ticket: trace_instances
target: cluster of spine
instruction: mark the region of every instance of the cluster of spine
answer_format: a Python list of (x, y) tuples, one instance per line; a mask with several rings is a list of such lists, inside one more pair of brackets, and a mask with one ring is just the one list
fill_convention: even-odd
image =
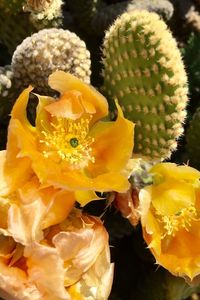
[(60, 27), (62, 24), (62, 9), (63, 1), (61, 0), (37, 0), (39, 1), (31, 0), (27, 0), (24, 6), (24, 11), (30, 12), (30, 20), (33, 25), (39, 30), (44, 28), (53, 27)]
[(103, 46), (104, 84), (104, 90), (106, 94), (111, 100), (111, 105), (113, 110), (113, 99), (117, 98), (122, 107), (125, 116), (136, 123), (135, 134), (135, 145), (134, 152), (153, 158), (164, 159), (169, 158), (171, 154), (177, 147), (177, 140), (183, 132), (183, 128), (182, 124), (186, 116), (186, 106), (188, 99), (187, 94), (188, 90), (187, 85), (187, 79), (182, 59), (175, 40), (168, 30), (166, 25), (156, 14), (143, 11), (136, 11), (132, 13), (126, 13), (117, 19), (113, 25), (106, 33)]
[(13, 55), (12, 62), (12, 67), (16, 86), (23, 88), (31, 84), (36, 87), (38, 91), (44, 93), (50, 91), (47, 82), (48, 76), (53, 72), (59, 69), (73, 74), (85, 82), (90, 84), (90, 67), (91, 63), (90, 58), (90, 54), (86, 47), (85, 43), (75, 34), (67, 30), (53, 28), (51, 29), (44, 29), (25, 39), (17, 48)]
[(200, 106), (196, 111), (189, 125), (189, 127), (186, 134), (186, 142), (187, 140), (186, 149), (188, 154), (189, 162), (190, 165), (200, 169), (200, 142), (199, 144), (200, 136)]
[(104, 31), (109, 27), (118, 16), (125, 12), (129, 12), (138, 9), (143, 9), (155, 12), (161, 15), (166, 20), (170, 19), (173, 13), (173, 7), (171, 3), (167, 0), (135, 0), (119, 2), (107, 5), (104, 1), (100, 0), (75, 0), (73, 1), (68, 1), (68, 5), (70, 10), (76, 21), (78, 21), (81, 27), (82, 28), (89, 33), (96, 33), (103, 36)]
[(12, 81), (13, 73), (11, 69), (10, 65), (7, 65), (3, 67), (0, 67), (0, 95), (1, 97), (5, 97), (7, 96), (12, 85)]

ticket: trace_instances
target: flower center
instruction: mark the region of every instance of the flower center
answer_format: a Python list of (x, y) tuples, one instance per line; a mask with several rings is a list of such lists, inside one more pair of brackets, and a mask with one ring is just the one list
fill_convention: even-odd
[(162, 236), (162, 238), (166, 237), (167, 236), (175, 236), (176, 232), (177, 232), (182, 229), (184, 229), (187, 231), (189, 231), (189, 229), (191, 226), (192, 221), (197, 221), (197, 212), (194, 206), (191, 205), (191, 206), (182, 209), (173, 215), (168, 215), (170, 216), (164, 215), (166, 216), (160, 215), (158, 213), (158, 219), (160, 223), (162, 223), (164, 232)]
[(62, 118), (56, 118), (51, 124), (53, 130), (49, 130), (44, 127), (44, 121), (43, 124), (44, 129), (42, 132), (43, 138), (39, 141), (45, 146), (42, 152), (44, 156), (52, 159), (58, 163), (65, 161), (69, 163), (72, 168), (83, 168), (87, 166), (89, 162), (94, 162), (95, 160), (92, 154), (92, 149), (91, 145), (94, 141), (94, 139), (88, 135), (89, 131), (89, 125), (91, 117), (86, 118), (81, 118), (78, 120), (74, 120)]

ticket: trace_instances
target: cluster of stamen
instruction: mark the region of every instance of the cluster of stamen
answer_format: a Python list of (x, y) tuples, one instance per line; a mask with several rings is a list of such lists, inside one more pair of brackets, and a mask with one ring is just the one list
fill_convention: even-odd
[(43, 138), (39, 141), (45, 146), (45, 150), (42, 151), (43, 155), (48, 158), (52, 159), (58, 163), (65, 161), (69, 163), (72, 168), (82, 168), (88, 165), (89, 162), (94, 162), (95, 160), (92, 154), (92, 149), (91, 145), (94, 141), (94, 139), (88, 135), (89, 129), (89, 125), (91, 120), (91, 116), (87, 117), (76, 120), (67, 119), (63, 118), (57, 118), (52, 122), (50, 124), (52, 128), (51, 131), (45, 128), (42, 132)]
[(159, 222), (162, 224), (163, 229), (163, 233), (162, 238), (166, 237), (167, 236), (172, 236), (174, 237), (177, 232), (182, 229), (185, 229), (187, 232), (190, 229), (192, 221), (197, 221), (197, 212), (194, 206), (190, 206), (182, 209), (176, 213), (172, 215), (162, 215), (158, 214), (157, 213)]

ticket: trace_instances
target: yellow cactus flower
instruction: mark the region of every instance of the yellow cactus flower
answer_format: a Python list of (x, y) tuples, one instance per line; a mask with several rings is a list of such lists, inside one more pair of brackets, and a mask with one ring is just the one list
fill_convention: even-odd
[(200, 190), (200, 172), (188, 166), (178, 166), (173, 163), (160, 163), (152, 168), (150, 171), (154, 179), (154, 183), (140, 191), (139, 195), (140, 203), (141, 222), (143, 229), (143, 235), (146, 242), (156, 259), (156, 262), (169, 270), (172, 274), (183, 277), (189, 281), (193, 280), (196, 276), (200, 274)]
[(124, 171), (133, 149), (133, 144), (134, 124), (123, 117), (123, 113), (118, 105), (118, 117), (116, 121), (112, 122), (102, 122), (99, 120), (108, 114), (108, 105), (106, 99), (92, 87), (83, 83), (73, 75), (61, 71), (57, 71), (49, 77), (49, 83), (50, 87), (60, 92), (60, 98), (56, 100), (50, 97), (42, 96), (38, 95), (39, 101), (37, 109), (36, 125), (32, 126), (29, 122), (26, 115), (26, 109), (31, 87), (25, 89), (17, 100), (13, 108), (8, 133), (7, 154), (5, 172), (10, 184), (14, 190), (35, 174), (43, 184), (47, 184), (66, 189), (80, 191), (86, 190), (103, 192), (113, 190), (121, 192), (125, 191), (129, 188), (129, 183)]
[(113, 264), (110, 263), (110, 256), (107, 233), (101, 222), (96, 218), (82, 214), (79, 210), (74, 210), (66, 220), (59, 224), (44, 230), (44, 238), (40, 243), (33, 242), (25, 246), (15, 242), (11, 237), (0, 235), (0, 297), (5, 297), (6, 299), (47, 300), (107, 300), (111, 289), (113, 277)]

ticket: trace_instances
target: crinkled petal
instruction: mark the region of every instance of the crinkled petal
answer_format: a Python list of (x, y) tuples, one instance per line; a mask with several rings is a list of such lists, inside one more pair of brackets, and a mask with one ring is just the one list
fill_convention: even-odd
[(91, 109), (94, 110), (93, 107), (95, 107), (96, 112), (93, 116), (93, 122), (94, 122), (99, 119), (102, 118), (108, 114), (108, 104), (106, 98), (91, 86), (88, 85), (84, 83), (76, 77), (71, 74), (63, 72), (64, 71), (57, 71), (55, 72), (49, 76), (49, 84), (51, 88), (56, 90), (60, 92), (62, 96), (65, 92), (66, 92), (73, 90), (79, 91), (82, 95), (83, 99), (82, 103), (84, 106), (86, 111), (87, 113), (87, 111), (91, 113)]
[(25, 257), (27, 257), (28, 273), (30, 280), (34, 282), (37, 286), (39, 290), (43, 293), (44, 299), (53, 300), (71, 300), (70, 297), (64, 287), (64, 274), (63, 261), (59, 256), (56, 249), (48, 246), (37, 244), (39, 243), (32, 243), (25, 248)]
[(15, 267), (11, 267), (9, 268), (6, 266), (1, 262), (0, 263), (0, 297), (3, 297), (3, 299), (10, 300), (39, 300), (44, 299), (41, 297), (41, 293), (38, 290), (34, 284), (30, 283), (27, 279), (25, 272)]

